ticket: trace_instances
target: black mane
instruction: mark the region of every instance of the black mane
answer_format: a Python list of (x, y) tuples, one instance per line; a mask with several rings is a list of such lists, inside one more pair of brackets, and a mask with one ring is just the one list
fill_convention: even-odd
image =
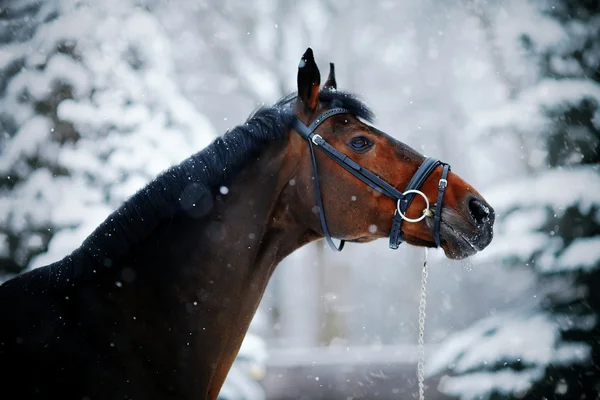
[[(93, 274), (98, 268), (109, 267), (134, 246), (144, 240), (163, 221), (182, 211), (189, 213), (199, 218), (210, 213), (214, 196), (218, 193), (220, 186), (230, 179), (254, 157), (271, 141), (284, 138), (294, 117), (293, 105), (298, 95), (292, 94), (282, 99), (271, 107), (263, 107), (255, 111), (246, 122), (230, 130), (216, 139), (208, 146), (179, 164), (165, 171), (126, 201), (103, 222), (94, 231), (72, 254), (57, 262), (30, 272), (5, 283), (7, 285), (22, 278), (29, 277), (27, 284), (37, 281), (51, 287), (69, 285)], [(319, 93), (320, 100), (329, 108), (338, 107), (346, 108), (354, 115), (371, 122), (374, 114), (367, 106), (350, 93), (325, 90)]]

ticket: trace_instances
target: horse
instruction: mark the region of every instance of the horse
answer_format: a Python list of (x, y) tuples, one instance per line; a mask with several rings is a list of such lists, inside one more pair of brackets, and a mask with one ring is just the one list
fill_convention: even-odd
[[(392, 249), (403, 240), (414, 246), (441, 247), (449, 259), (465, 258), (485, 248), (493, 238), (494, 210), (480, 194), (444, 164), (428, 158), (371, 125), (374, 113), (353, 94), (338, 90), (333, 63), (324, 86), (310, 47), (302, 56), (297, 73), (297, 92), (285, 97), (272, 106), (259, 108), (248, 119), (181, 163), (166, 170), (109, 215), (77, 249), (58, 262), (26, 272), (4, 283), (0, 288), (0, 384), (3, 399), (33, 399), (57, 397), (64, 399), (216, 399), (276, 265), (288, 255), (305, 244), (324, 238), (361, 243), (392, 236)], [(401, 192), (411, 186), (414, 193)]]

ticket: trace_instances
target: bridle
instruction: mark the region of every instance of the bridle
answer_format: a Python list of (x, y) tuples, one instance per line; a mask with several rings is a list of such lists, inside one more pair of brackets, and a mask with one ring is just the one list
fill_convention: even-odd
[[(442, 202), (444, 193), (447, 186), (447, 176), (450, 169), (450, 165), (430, 157), (424, 161), (412, 177), (403, 193), (378, 176), (357, 163), (324, 140), (315, 130), (326, 120), (334, 115), (351, 113), (346, 108), (334, 108), (324, 112), (308, 126), (296, 117), (293, 123), (293, 128), (308, 141), (311, 157), (313, 176), (321, 226), (326, 239), (332, 249), (341, 251), (346, 241), (342, 240), (338, 248), (334, 243), (328, 229), (322, 200), (314, 147), (318, 147), (330, 158), (358, 179), (375, 190), (396, 201), (397, 206), (393, 218), (389, 239), (389, 247), (396, 250), (404, 240), (404, 235), (402, 231), (402, 224), (404, 220), (408, 222), (418, 222), (431, 214), (427, 197), (419, 190), (429, 176), (439, 164), (443, 166), (442, 174), (438, 186), (438, 194), (434, 212), (433, 235), (436, 247), (440, 247), (440, 231)], [(406, 212), (417, 193), (425, 199), (426, 205), (423, 215), (418, 218), (412, 219), (406, 217)]]

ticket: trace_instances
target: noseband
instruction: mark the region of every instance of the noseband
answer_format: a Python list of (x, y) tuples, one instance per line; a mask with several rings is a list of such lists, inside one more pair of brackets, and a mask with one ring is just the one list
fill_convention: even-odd
[[(393, 219), (389, 240), (389, 247), (396, 250), (404, 240), (404, 235), (401, 228), (403, 221), (414, 222), (420, 221), (430, 213), (428, 199), (419, 189), (439, 164), (443, 166), (442, 175), (438, 185), (438, 194), (434, 212), (433, 235), (436, 247), (440, 247), (440, 231), (442, 202), (445, 189), (447, 185), (447, 176), (450, 169), (449, 165), (431, 157), (427, 157), (412, 177), (403, 193), (378, 176), (354, 161), (331, 145), (315, 132), (319, 125), (334, 115), (350, 113), (346, 108), (333, 108), (323, 113), (308, 127), (296, 117), (292, 127), (308, 142), (311, 156), (313, 175), (317, 202), (322, 230), (328, 243), (334, 250), (341, 251), (346, 241), (342, 240), (338, 248), (334, 243), (328, 229), (324, 212), (319, 181), (314, 146), (318, 147), (330, 158), (358, 179), (375, 190), (394, 200), (397, 206)], [(420, 218), (408, 219), (405, 214), (416, 194), (422, 195), (426, 201), (427, 207)]]

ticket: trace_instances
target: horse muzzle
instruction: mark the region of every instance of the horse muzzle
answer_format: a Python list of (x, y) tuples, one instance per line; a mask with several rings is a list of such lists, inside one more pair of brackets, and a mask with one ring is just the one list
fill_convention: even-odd
[(442, 212), (440, 231), (441, 241), (442, 247), (449, 258), (454, 259), (462, 259), (470, 256), (486, 248), (491, 242), (493, 238), (493, 227), (495, 219), (495, 213), (493, 208), (484, 200), (478, 197), (473, 197), (467, 200), (465, 212), (461, 213), (451, 209), (444, 208)]

